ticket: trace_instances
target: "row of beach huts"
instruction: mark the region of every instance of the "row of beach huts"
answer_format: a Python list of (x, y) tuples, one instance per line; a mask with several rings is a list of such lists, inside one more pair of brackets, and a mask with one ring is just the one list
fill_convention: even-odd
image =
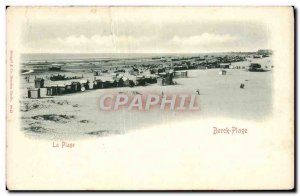
[(83, 92), (87, 90), (100, 89), (114, 88), (121, 87), (125, 87), (144, 86), (150, 84), (154, 84), (156, 83), (161, 86), (170, 85), (174, 84), (173, 78), (184, 78), (188, 77), (188, 71), (176, 71), (170, 70), (156, 75), (151, 74), (151, 75), (128, 76), (124, 76), (121, 74), (115, 74), (112, 76), (106, 76), (94, 77), (94, 79), (91, 83), (89, 80), (69, 81), (68, 83), (60, 84), (45, 85), (45, 80), (42, 78), (35, 78), (34, 83), (34, 87), (28, 89), (27, 94), (27, 98), (37, 98), (62, 95), (74, 93), (79, 92)]

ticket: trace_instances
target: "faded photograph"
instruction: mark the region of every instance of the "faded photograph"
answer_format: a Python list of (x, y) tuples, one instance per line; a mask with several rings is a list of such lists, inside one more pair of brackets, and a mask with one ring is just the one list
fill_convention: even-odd
[(294, 7), (69, 7), (7, 7), (7, 16), (6, 113), (7, 117), (6, 146), (7, 186), (9, 190), (128, 190), (132, 191), (143, 190), (206, 190), (294, 190)]
[[(106, 10), (100, 10), (99, 17), (92, 17), (81, 20), (65, 19), (52, 21), (50, 16), (47, 21), (37, 18), (31, 18), (22, 25), (21, 42), (25, 50), (21, 55), (21, 102), (22, 129), (27, 135), (46, 138), (58, 138), (83, 136), (90, 137), (119, 134), (156, 124), (194, 118), (224, 117), (249, 120), (262, 121), (272, 115), (272, 84), (273, 70), (277, 68), (272, 62), (273, 52), (269, 42), (270, 33), (267, 25), (258, 22), (229, 20), (209, 21), (198, 18), (182, 18), (175, 21), (171, 18), (160, 18), (154, 13), (164, 11), (150, 8), (145, 11), (152, 13), (147, 16), (147, 22), (130, 16), (126, 9), (110, 13), (108, 19)], [(195, 95), (200, 109), (192, 112), (172, 110), (128, 111), (121, 109), (117, 111), (101, 111), (97, 104), (99, 97), (108, 92), (117, 94), (144, 95), (154, 93), (161, 96), (175, 94), (184, 94)]]

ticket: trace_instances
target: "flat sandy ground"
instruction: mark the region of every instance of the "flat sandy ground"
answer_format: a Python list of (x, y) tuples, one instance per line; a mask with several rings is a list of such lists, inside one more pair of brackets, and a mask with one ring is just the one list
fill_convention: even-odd
[[(235, 118), (237, 119), (262, 121), (272, 114), (272, 71), (264, 72), (248, 72), (242, 69), (227, 69), (227, 75), (219, 75), (220, 69), (211, 69), (207, 70), (188, 70), (188, 78), (177, 78), (173, 80), (178, 84), (167, 86), (159, 86), (156, 84), (143, 87), (103, 89), (91, 90), (84, 92), (77, 93), (40, 99), (30, 99), (26, 98), (26, 88), (34, 85), (31, 83), (22, 85), (23, 98), (21, 100), (22, 128), (26, 135), (45, 139), (55, 139), (68, 138), (73, 139), (85, 137), (97, 137), (110, 135), (121, 134), (157, 125), (181, 121), (185, 119), (198, 118), (204, 119), (220, 117)], [(164, 94), (192, 94), (197, 96), (197, 100), (200, 106), (200, 110), (191, 112), (185, 111), (162, 111), (158, 109), (153, 109), (150, 111), (128, 111), (124, 109), (116, 111), (101, 111), (98, 107), (98, 100), (101, 95), (110, 93), (114, 94), (119, 93), (125, 93), (129, 95), (133, 95), (137, 93), (144, 95), (154, 93), (161, 95), (163, 91)], [(83, 72), (85, 78), (92, 78), (92, 74)], [(245, 89), (240, 89), (240, 83), (245, 83)], [(197, 95), (197, 89), (201, 92)]]

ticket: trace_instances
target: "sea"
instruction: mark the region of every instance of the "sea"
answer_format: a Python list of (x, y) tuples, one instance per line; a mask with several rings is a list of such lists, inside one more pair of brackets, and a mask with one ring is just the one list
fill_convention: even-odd
[(35, 61), (54, 61), (67, 60), (65, 61), (72, 60), (94, 60), (101, 59), (99, 60), (121, 59), (128, 59), (149, 58), (170, 57), (188, 57), (195, 56), (202, 57), (206, 55), (213, 55), (217, 56), (229, 54), (242, 54), (240, 53), (225, 52), (223, 53), (25, 53), (21, 55), (21, 58), (22, 62)]

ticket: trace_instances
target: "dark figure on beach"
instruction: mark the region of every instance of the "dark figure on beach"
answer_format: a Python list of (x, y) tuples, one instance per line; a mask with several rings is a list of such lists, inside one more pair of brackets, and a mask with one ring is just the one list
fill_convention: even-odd
[(244, 85), (245, 84), (241, 83), (240, 88), (243, 89), (244, 89)]
[(197, 95), (200, 95), (200, 90), (198, 88), (196, 92), (199, 94)]

